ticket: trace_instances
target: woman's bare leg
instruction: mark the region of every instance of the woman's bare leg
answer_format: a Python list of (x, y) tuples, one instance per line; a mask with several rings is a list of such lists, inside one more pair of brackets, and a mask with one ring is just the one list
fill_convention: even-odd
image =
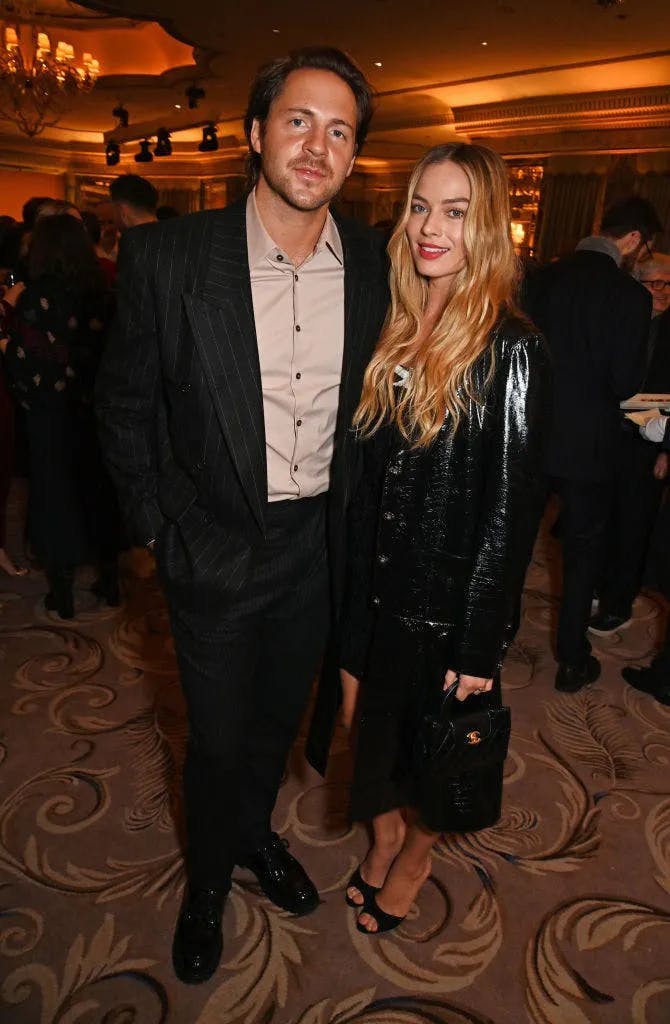
[(10, 576), (23, 576), (27, 574), (28, 570), (24, 568), (20, 568), (16, 566), (4, 548), (0, 548), (0, 569)]
[(350, 673), (344, 669), (340, 669), (340, 675), (342, 690), (341, 718), (346, 730), (351, 737), (358, 698), (360, 686), (360, 681)]
[[(361, 875), (364, 881), (378, 888), (383, 885), (392, 864), (405, 842), (406, 824), (401, 810), (395, 809), (375, 817), (372, 821), (373, 842), (360, 867)], [(362, 893), (354, 885), (347, 888), (347, 894), (352, 901), (362, 907), (364, 901)]]
[[(385, 912), (398, 917), (403, 917), (407, 915), (421, 887), (430, 873), (432, 848), (439, 837), (438, 833), (429, 832), (415, 821), (407, 829), (403, 845), (391, 865), (380, 892), (376, 896), (377, 905)], [(364, 911), (358, 918), (360, 924), (371, 933), (377, 932), (377, 923), (373, 914)]]

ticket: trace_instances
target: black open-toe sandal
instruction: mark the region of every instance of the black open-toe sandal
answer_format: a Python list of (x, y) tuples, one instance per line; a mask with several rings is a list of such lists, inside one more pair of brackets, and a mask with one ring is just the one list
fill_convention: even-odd
[(399, 917), (385, 912), (378, 906), (374, 893), (373, 892), (368, 905), (367, 903), (360, 911), (366, 913), (373, 917), (377, 924), (377, 929), (373, 931), (364, 926), (358, 919), (357, 923), (357, 929), (364, 934), (372, 936), (395, 929), (405, 920), (404, 916)]
[(359, 865), (352, 875), (347, 884), (347, 888), (354, 887), (360, 891), (363, 897), (363, 903), (357, 903), (348, 894), (344, 894), (347, 905), (354, 909), (361, 911), (366, 909), (380, 888), (372, 885), (368, 883), (362, 878)]

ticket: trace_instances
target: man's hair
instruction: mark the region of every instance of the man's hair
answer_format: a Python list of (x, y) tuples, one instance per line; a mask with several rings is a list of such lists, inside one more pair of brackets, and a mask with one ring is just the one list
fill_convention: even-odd
[(22, 220), (26, 230), (31, 231), (34, 227), (38, 211), (41, 205), (51, 200), (51, 197), (38, 196), (28, 199), (24, 204), (22, 208)]
[(656, 274), (670, 275), (670, 255), (660, 252), (655, 251), (651, 254), (639, 260), (634, 269), (634, 276), (639, 280), (652, 280)]
[(289, 56), (276, 59), (260, 68), (251, 86), (244, 122), (244, 127), (249, 149), (247, 164), (249, 182), (252, 187), (258, 179), (261, 166), (261, 156), (253, 150), (251, 143), (251, 132), (254, 120), (258, 120), (262, 126), (269, 114), (272, 104), (280, 94), (289, 75), (295, 71), (305, 69), (330, 71), (342, 79), (351, 89), (355, 97), (357, 109), (356, 144), (358, 153), (364, 144), (373, 112), (373, 89), (357, 65), (341, 50), (329, 47), (306, 47), (291, 52)]
[(138, 210), (149, 213), (154, 214), (158, 204), (158, 191), (148, 179), (132, 174), (124, 174), (117, 177), (110, 185), (110, 195), (113, 202), (124, 202)]
[(655, 208), (651, 202), (638, 196), (631, 196), (612, 205), (605, 212), (601, 222), (600, 233), (611, 238), (618, 239), (633, 231), (639, 231), (643, 241), (648, 242), (663, 228)]

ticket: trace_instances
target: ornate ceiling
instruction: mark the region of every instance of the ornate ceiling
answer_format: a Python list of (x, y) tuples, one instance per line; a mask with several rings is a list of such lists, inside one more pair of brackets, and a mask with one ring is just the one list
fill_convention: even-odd
[[(195, 125), (214, 119), (231, 155), (242, 141), (241, 122), (248, 85), (256, 67), (273, 56), (305, 44), (322, 42), (344, 48), (357, 60), (381, 95), (366, 155), (367, 160), (402, 161), (454, 132), (489, 140), (508, 155), (540, 155), (558, 150), (580, 152), (599, 151), (606, 134), (608, 148), (670, 150), (670, 0), (631, 0), (603, 11), (594, 0), (478, 0), (470, 5), (444, 0), (362, 0), (320, 5), (312, 0), (258, 0), (250, 5), (219, 0), (86, 0), (85, 5), (58, 0), (42, 0), (40, 8), (67, 29), (67, 37), (99, 58), (103, 72), (98, 84), (40, 144), (43, 148), (68, 146), (73, 153), (95, 149), (116, 126), (111, 111), (120, 99), (132, 115), (128, 138), (151, 132), (163, 124), (180, 131), (173, 139), (176, 152), (191, 153), (200, 134)], [(195, 81), (206, 89), (206, 97), (196, 112), (185, 109), (184, 89)], [(0, 124), (0, 144), (7, 144), (10, 127)]]

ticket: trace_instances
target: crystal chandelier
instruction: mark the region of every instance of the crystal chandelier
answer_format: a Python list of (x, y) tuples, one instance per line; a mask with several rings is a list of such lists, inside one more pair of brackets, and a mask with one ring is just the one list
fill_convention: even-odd
[(14, 122), (28, 137), (34, 137), (46, 127), (54, 126), (70, 107), (77, 96), (92, 89), (100, 73), (99, 62), (88, 53), (84, 53), (80, 61), (75, 60), (74, 46), (59, 40), (54, 51), (48, 34), (36, 25), (34, 5), (24, 0), (0, 0), (0, 118)]

